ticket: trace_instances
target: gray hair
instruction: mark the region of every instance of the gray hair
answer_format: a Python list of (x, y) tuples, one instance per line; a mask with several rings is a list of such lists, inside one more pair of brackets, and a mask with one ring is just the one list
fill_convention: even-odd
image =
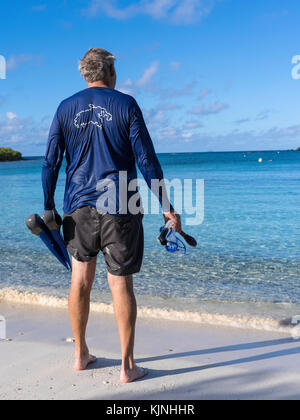
[(93, 83), (99, 81), (106, 82), (109, 77), (110, 73), (111, 66), (114, 65), (115, 57), (109, 52), (103, 49), (97, 48), (92, 48), (86, 53), (79, 63), (79, 70), (82, 75), (88, 83)]

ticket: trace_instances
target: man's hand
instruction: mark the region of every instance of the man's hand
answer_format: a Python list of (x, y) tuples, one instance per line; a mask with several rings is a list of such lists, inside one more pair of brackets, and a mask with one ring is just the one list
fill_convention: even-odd
[(59, 230), (62, 224), (62, 220), (60, 215), (59, 214), (56, 209), (55, 209), (48, 211), (44, 211), (43, 216), (42, 214), (42, 219), (49, 229), (54, 230)]
[(165, 223), (166, 223), (171, 220), (172, 221), (174, 225), (173, 228), (175, 232), (181, 233), (182, 229), (181, 222), (181, 216), (174, 211), (175, 212), (166, 212), (162, 215), (164, 215)]

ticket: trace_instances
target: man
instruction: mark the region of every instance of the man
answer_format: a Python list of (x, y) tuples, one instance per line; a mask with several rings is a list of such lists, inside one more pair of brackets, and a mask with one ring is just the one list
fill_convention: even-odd
[[(144, 241), (142, 221), (143, 215), (124, 212), (124, 204), (121, 199), (120, 173), (127, 173), (127, 182), (137, 178), (136, 162), (150, 188), (152, 179), (163, 180), (163, 173), (155, 152), (140, 109), (133, 97), (116, 91), (116, 74), (113, 55), (102, 49), (90, 49), (80, 62), (79, 70), (88, 84), (88, 88), (63, 101), (58, 108), (51, 127), (42, 175), (45, 200), (45, 210), (55, 210), (54, 194), (64, 153), (66, 154), (67, 168), (63, 229), (67, 248), (73, 259), (72, 283), (69, 299), (69, 313), (76, 345), (74, 370), (84, 370), (91, 363), (95, 362), (96, 358), (90, 355), (86, 342), (86, 330), (89, 314), (91, 289), (94, 281), (97, 255), (101, 250), (104, 255), (108, 272), (108, 280), (113, 298), (114, 310), (119, 330), (122, 354), (121, 382), (131, 382), (144, 376), (147, 372), (134, 364), (134, 344), (137, 309), (133, 286), (133, 274), (138, 273), (142, 265)], [(164, 187), (156, 193), (163, 207), (165, 221), (172, 220), (176, 230), (181, 231), (181, 217), (175, 213), (166, 196)], [(107, 197), (109, 181), (117, 185), (111, 203), (106, 212), (103, 197)], [(130, 199), (130, 193), (126, 199)]]

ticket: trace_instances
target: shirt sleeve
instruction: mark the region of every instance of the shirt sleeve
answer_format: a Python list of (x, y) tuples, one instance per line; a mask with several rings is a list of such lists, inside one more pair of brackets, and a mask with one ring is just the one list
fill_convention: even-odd
[(45, 210), (52, 210), (55, 208), (55, 204), (54, 197), (58, 178), (59, 172), (62, 162), (65, 150), (65, 143), (57, 111), (54, 117), (50, 130), (46, 153), (44, 160), (42, 172), (42, 182), (44, 194), (44, 206)]
[[(174, 209), (170, 204), (165, 187), (163, 170), (162, 169), (156, 154), (153, 143), (145, 123), (142, 112), (135, 100), (134, 103), (131, 114), (130, 127), (130, 139), (136, 162), (148, 186), (158, 198), (162, 206), (164, 211), (169, 211)], [(151, 188), (152, 184), (152, 180), (157, 180), (161, 186), (158, 190)]]

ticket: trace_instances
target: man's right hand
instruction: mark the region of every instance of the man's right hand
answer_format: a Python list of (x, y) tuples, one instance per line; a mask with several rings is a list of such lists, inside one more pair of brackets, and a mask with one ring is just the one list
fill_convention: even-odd
[(165, 221), (165, 223), (166, 223), (171, 220), (172, 221), (174, 225), (173, 227), (174, 231), (178, 232), (179, 234), (182, 230), (181, 221), (181, 216), (177, 213), (175, 211), (173, 212), (167, 212), (163, 213)]

